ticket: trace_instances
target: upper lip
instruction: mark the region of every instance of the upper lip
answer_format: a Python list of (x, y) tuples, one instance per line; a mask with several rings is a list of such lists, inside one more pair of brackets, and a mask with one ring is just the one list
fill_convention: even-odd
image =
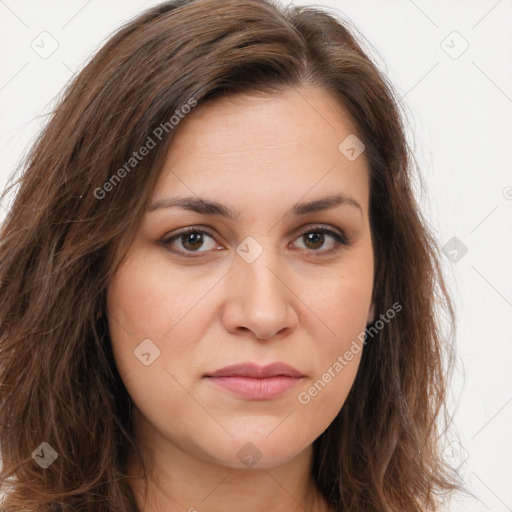
[(304, 377), (304, 375), (298, 370), (287, 364), (280, 362), (275, 362), (264, 367), (254, 363), (246, 363), (230, 365), (211, 373), (204, 375), (207, 377), (229, 377), (236, 376), (258, 378), (266, 378), (278, 376), (282, 376), (298, 378)]

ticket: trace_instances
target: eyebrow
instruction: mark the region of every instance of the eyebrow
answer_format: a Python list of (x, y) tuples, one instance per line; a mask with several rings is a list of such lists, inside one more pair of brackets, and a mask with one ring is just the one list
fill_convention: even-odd
[[(239, 216), (239, 212), (215, 201), (211, 201), (193, 196), (187, 197), (179, 197), (162, 199), (157, 201), (148, 208), (149, 212), (162, 208), (180, 207), (184, 209), (202, 214), (220, 216), (232, 220), (236, 220)], [(341, 205), (347, 205), (357, 208), (363, 215), (363, 210), (359, 202), (349, 195), (343, 194), (337, 194), (306, 202), (296, 203), (288, 213), (297, 216), (305, 215), (334, 208)]]

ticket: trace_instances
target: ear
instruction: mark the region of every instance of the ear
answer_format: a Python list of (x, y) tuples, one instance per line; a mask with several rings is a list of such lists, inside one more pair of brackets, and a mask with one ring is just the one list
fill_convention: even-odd
[(374, 305), (372, 302), (368, 315), (367, 320), (367, 324), (368, 324), (372, 323), (375, 317), (374, 306)]

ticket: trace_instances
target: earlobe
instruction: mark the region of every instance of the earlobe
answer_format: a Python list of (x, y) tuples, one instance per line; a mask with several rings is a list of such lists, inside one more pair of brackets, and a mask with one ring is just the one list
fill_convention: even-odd
[(374, 309), (374, 305), (372, 302), (372, 305), (371, 305), (367, 319), (367, 324), (368, 324), (372, 323), (375, 317)]

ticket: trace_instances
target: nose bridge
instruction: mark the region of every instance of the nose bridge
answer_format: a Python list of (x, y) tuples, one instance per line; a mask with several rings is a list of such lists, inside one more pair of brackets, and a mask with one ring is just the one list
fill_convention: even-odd
[(260, 239), (259, 243), (254, 237), (248, 237), (238, 246), (237, 251), (238, 256), (235, 266), (241, 280), (244, 284), (243, 288), (244, 292), (251, 292), (255, 296), (266, 298), (270, 301), (278, 299), (283, 293), (283, 284), (279, 277), (279, 270), (280, 266), (279, 257), (276, 250), (272, 249), (271, 238), (267, 236), (266, 243)]
[(244, 327), (254, 332), (258, 338), (269, 338), (287, 327), (292, 327), (295, 322), (293, 308), (289, 303), (291, 292), (285, 284), (282, 271), (282, 264), (278, 250), (272, 248), (271, 237), (267, 237), (265, 242), (258, 242), (253, 238), (249, 237), (237, 247), (237, 254), (228, 290), (229, 309), (233, 313), (228, 315), (229, 321), (235, 323), (230, 327), (235, 328)]

